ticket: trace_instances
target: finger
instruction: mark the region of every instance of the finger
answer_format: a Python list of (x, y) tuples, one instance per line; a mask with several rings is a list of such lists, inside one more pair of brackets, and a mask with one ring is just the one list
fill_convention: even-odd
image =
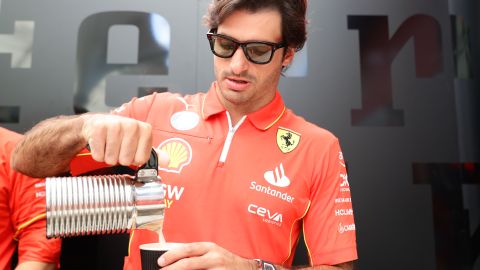
[(118, 162), (118, 158), (120, 150), (121, 143), (123, 136), (123, 131), (121, 125), (121, 120), (115, 119), (107, 123), (107, 134), (105, 148), (105, 155), (104, 160), (106, 164), (112, 165), (116, 165)]
[(118, 160), (119, 164), (126, 166), (132, 165), (134, 161), (135, 155), (137, 150), (138, 142), (139, 131), (139, 126), (137, 122), (132, 120), (126, 122), (122, 125), (123, 133), (123, 138), (121, 143), (119, 155)]
[[(199, 243), (189, 243), (181, 246), (181, 247), (167, 251), (160, 257), (158, 261), (160, 265), (169, 265), (186, 258), (197, 257), (203, 256), (204, 254), (208, 253), (208, 251), (212, 249), (212, 245), (209, 243), (205, 243), (201, 242)], [(171, 269), (177, 269), (176, 267)]]
[(138, 138), (139, 136), (137, 148), (134, 159), (133, 164), (138, 165), (142, 165), (146, 163), (150, 157), (151, 152), (152, 148), (152, 129), (150, 124), (142, 122), (138, 122), (139, 124), (139, 133)]
[(167, 167), (170, 161), (169, 154), (165, 151), (161, 149), (155, 149), (157, 153), (158, 159), (159, 167)]
[(217, 265), (216, 262), (208, 259), (203, 256), (199, 256), (201, 257), (190, 257), (181, 259), (174, 262), (168, 265), (163, 266), (163, 267), (159, 264), (160, 267), (162, 267), (162, 270), (191, 270), (210, 269)]
[(106, 128), (106, 127), (102, 125), (98, 126), (94, 123), (90, 123), (90, 124), (91, 125), (86, 128), (87, 129), (86, 133), (88, 137), (88, 143), (90, 146), (90, 150), (93, 159), (99, 162), (103, 162), (104, 160), (105, 150)]

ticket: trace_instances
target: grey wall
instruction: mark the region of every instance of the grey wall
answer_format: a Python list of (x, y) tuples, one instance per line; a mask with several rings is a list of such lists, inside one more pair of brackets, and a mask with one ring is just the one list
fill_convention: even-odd
[[(340, 138), (348, 164), (358, 233), (359, 256), (358, 269), (480, 269), (479, 194), (479, 134), (478, 107), (479, 103), (478, 70), (479, 5), (476, 0), (460, 1), (368, 0), (311, 0), (308, 12), (310, 21), (307, 45), (281, 83), (280, 88), (287, 105), (309, 120), (332, 131)], [(190, 93), (207, 89), (213, 78), (212, 59), (205, 36), (207, 29), (200, 23), (209, 1), (138, 0), (66, 1), (0, 0), (0, 125), (21, 132), (27, 130), (40, 120), (57, 115), (88, 111), (105, 111), (139, 95), (154, 91), (171, 91)], [(102, 238), (99, 242), (86, 242), (100, 249), (119, 249), (116, 240)], [(113, 267), (97, 262), (96, 268)], [(95, 258), (99, 253), (89, 251)]]

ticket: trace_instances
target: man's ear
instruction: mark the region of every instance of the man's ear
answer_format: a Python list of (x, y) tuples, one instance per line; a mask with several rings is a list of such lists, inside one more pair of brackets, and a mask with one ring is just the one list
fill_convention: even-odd
[(288, 67), (292, 62), (294, 58), (295, 52), (294, 48), (288, 47), (287, 46), (286, 51), (283, 59), (282, 66), (284, 67)]

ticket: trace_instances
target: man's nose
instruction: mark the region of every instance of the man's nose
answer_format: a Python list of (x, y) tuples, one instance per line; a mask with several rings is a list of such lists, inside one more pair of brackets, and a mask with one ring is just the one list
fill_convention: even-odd
[(248, 60), (242, 48), (238, 47), (236, 51), (232, 57), (231, 58), (230, 65), (231, 69), (234, 74), (240, 74), (244, 71), (248, 69)]

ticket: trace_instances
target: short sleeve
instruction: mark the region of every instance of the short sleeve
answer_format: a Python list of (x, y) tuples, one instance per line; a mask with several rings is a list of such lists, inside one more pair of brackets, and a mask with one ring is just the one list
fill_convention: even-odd
[(312, 265), (333, 265), (357, 259), (356, 240), (356, 235), (352, 204), (348, 179), (345, 161), (337, 138), (333, 138), (328, 145), (328, 147), (320, 157), (315, 175), (316, 178), (311, 193), (311, 202), (310, 207), (304, 219), (304, 234), (305, 240), (309, 253)]
[(34, 261), (59, 264), (60, 257), (61, 243), (61, 239), (46, 239), (46, 216), (45, 193), (45, 180), (28, 177), (11, 169), (9, 170), (9, 177), (13, 184), (10, 196), (10, 217), (15, 233), (12, 237), (18, 241), (18, 262)]

